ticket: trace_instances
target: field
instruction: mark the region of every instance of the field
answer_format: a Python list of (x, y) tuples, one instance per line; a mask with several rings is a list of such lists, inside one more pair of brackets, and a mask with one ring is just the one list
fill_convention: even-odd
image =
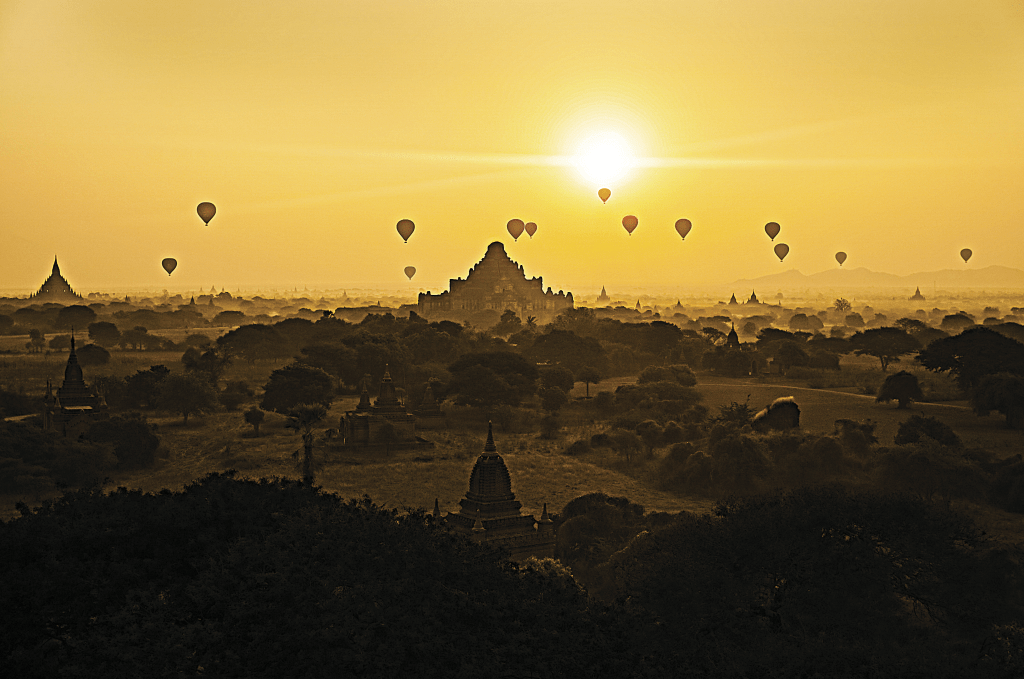
[[(495, 432), (497, 445), (512, 474), (514, 488), (525, 512), (539, 515), (545, 502), (553, 513), (577, 496), (596, 491), (627, 497), (653, 511), (707, 511), (713, 503), (705, 499), (680, 497), (659, 490), (654, 465), (636, 464), (630, 467), (608, 450), (598, 450), (579, 458), (561, 454), (569, 443), (600, 431), (600, 425), (570, 411), (562, 416), (563, 428), (558, 440), (542, 440), (528, 421)], [(367, 495), (386, 506), (431, 509), (436, 497), (443, 511), (455, 511), (467, 488), (471, 469), (483, 446), (486, 431), (482, 419), (476, 424), (460, 420), (448, 428), (421, 433), (436, 446), (427, 450), (365, 453), (350, 453), (323, 439), (318, 445), (324, 464), (317, 481), (327, 490), (349, 498)], [(1012, 456), (1024, 448), (1023, 433), (1006, 429), (1001, 416), (977, 417), (964, 402), (915, 403), (909, 411), (899, 411), (894, 404), (878, 404), (858, 386), (810, 389), (807, 380), (769, 377), (731, 379), (700, 373), (698, 387), (711, 414), (734, 401), (761, 408), (780, 396), (794, 396), (802, 408), (801, 427), (814, 432), (831, 433), (836, 419), (871, 420), (881, 445), (890, 445), (901, 421), (913, 414), (933, 415), (953, 427), (969, 447), (984, 447), (1000, 457)], [(297, 433), (284, 427), (284, 417), (270, 413), (257, 438), (239, 411), (191, 418), (188, 427), (179, 418), (157, 413), (148, 418), (160, 427), (162, 458), (154, 469), (114, 475), (107, 487), (125, 486), (150, 491), (177, 489), (210, 472), (234, 469), (243, 477), (297, 476), (291, 454), (301, 446)], [(59, 385), (67, 358), (66, 352), (36, 355), (14, 354), (0, 356), (0, 383), (40, 393), (48, 376)], [(123, 376), (159, 363), (177, 369), (179, 352), (113, 352), (109, 365), (88, 369), (87, 378), (107, 374)], [(223, 377), (228, 380), (244, 380), (257, 389), (281, 363), (234, 363)], [(882, 380), (881, 372), (862, 361), (844, 365), (846, 381)], [(1024, 530), (1018, 517), (993, 510), (985, 523), (1003, 523), (1003, 532), (1021, 534)], [(334, 403), (324, 427), (336, 427), (344, 411), (353, 408), (357, 399), (345, 396)], [(39, 502), (39, 497), (1, 497), (0, 517), (12, 517), (14, 501)], [(636, 381), (635, 377), (609, 379), (590, 387), (590, 395)], [(586, 387), (581, 382), (573, 389), (573, 397), (583, 397)]]

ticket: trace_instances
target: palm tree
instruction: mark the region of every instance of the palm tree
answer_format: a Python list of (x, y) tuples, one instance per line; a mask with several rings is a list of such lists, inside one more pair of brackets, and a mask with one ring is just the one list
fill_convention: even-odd
[(327, 417), (327, 408), (321, 404), (301, 404), (289, 411), (290, 418), (286, 426), (300, 431), (303, 443), (302, 459), (298, 450), (293, 454), (293, 458), (297, 463), (297, 468), (302, 474), (303, 483), (312, 486), (314, 482), (315, 472), (322, 465), (313, 457), (313, 447), (315, 439), (313, 428)]

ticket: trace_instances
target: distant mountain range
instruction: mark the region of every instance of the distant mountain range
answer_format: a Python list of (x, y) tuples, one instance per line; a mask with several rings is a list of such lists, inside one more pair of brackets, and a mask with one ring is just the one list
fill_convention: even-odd
[(900, 288), (912, 291), (919, 286), (924, 293), (936, 286), (947, 288), (976, 288), (996, 290), (1024, 288), (1024, 270), (1002, 266), (994, 265), (983, 268), (975, 269), (949, 269), (899, 276), (889, 273), (872, 271), (866, 268), (832, 269), (809, 275), (804, 274), (795, 269), (752, 279), (738, 279), (731, 284), (738, 290), (763, 290), (783, 288), (788, 289), (809, 288), (814, 289), (879, 288)]

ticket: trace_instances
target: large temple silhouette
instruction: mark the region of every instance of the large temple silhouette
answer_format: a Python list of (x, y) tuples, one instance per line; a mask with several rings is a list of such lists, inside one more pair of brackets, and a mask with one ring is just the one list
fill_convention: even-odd
[(51, 273), (37, 292), (30, 295), (29, 299), (35, 302), (43, 303), (50, 302), (66, 304), (75, 304), (83, 301), (82, 296), (76, 293), (61, 273), (55, 256)]
[(54, 431), (62, 435), (74, 438), (87, 430), (97, 416), (105, 412), (107, 408), (102, 399), (85, 384), (83, 372), (77, 358), (74, 335), (72, 336), (70, 353), (65, 369), (63, 385), (54, 394), (51, 382), (47, 380), (46, 393), (44, 398), (43, 425), (45, 430)]
[(512, 490), (510, 474), (502, 457), (498, 454), (489, 422), (487, 439), (483, 451), (476, 461), (471, 472), (468, 492), (459, 502), (460, 510), (442, 517), (437, 499), (432, 515), (434, 522), (456, 532), (469, 536), (475, 541), (499, 544), (508, 550), (513, 560), (520, 561), (529, 557), (550, 558), (554, 556), (555, 540), (554, 522), (548, 516), (546, 503), (540, 519), (521, 513), (521, 505)]
[(521, 318), (532, 315), (543, 321), (574, 305), (572, 292), (554, 291), (549, 287), (545, 292), (542, 277), (527, 278), (522, 266), (509, 258), (501, 242), (494, 242), (489, 245), (483, 258), (468, 273), (466, 278), (450, 279), (449, 290), (436, 295), (429, 292), (419, 294), (417, 314), (427, 317), (464, 317), (474, 312), (485, 310), (493, 310), (500, 313), (510, 309)]

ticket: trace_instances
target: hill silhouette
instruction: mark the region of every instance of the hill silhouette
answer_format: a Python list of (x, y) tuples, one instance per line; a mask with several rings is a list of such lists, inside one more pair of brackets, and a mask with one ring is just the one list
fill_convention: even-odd
[(890, 273), (873, 271), (864, 267), (847, 269), (835, 268), (808, 275), (794, 269), (752, 279), (738, 279), (731, 284), (738, 289), (751, 288), (848, 288), (853, 287), (876, 288), (903, 288), (911, 291), (919, 285), (923, 290), (935, 286), (962, 288), (1013, 289), (1024, 288), (1024, 270), (1003, 266), (994, 265), (982, 268), (946, 269), (900, 276)]

